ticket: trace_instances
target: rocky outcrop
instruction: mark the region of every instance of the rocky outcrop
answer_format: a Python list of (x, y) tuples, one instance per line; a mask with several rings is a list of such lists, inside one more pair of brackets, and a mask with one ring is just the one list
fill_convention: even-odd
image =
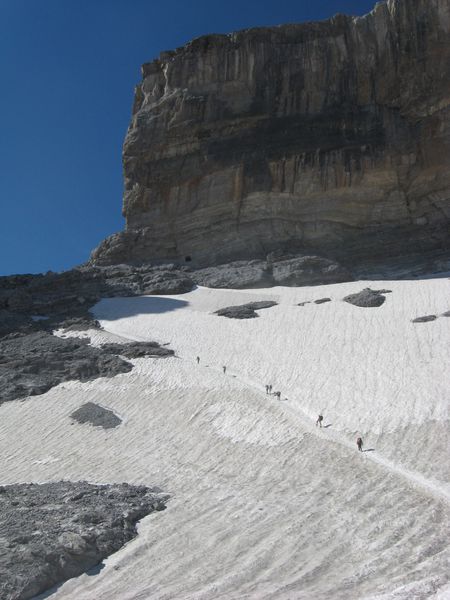
[(72, 419), (81, 424), (87, 423), (94, 426), (109, 429), (117, 427), (121, 424), (122, 420), (112, 411), (92, 402), (87, 402), (73, 412), (70, 416)]
[(175, 355), (172, 349), (166, 347), (162, 347), (158, 342), (130, 342), (125, 344), (113, 343), (109, 343), (101, 345), (100, 348), (103, 352), (123, 356), (127, 358), (139, 358), (151, 356), (154, 357), (167, 357)]
[(413, 323), (424, 323), (433, 321), (437, 319), (437, 316), (435, 315), (428, 315), (424, 316), (418, 317), (412, 320)]
[(98, 327), (98, 323), (93, 320), (88, 309), (103, 297), (132, 296), (159, 294), (178, 294), (190, 291), (195, 285), (185, 268), (181, 269), (169, 264), (163, 266), (131, 267), (127, 265), (119, 265), (102, 268), (94, 267), (82, 267), (59, 273), (50, 272), (36, 275), (16, 275), (0, 277), (0, 336), (19, 331), (30, 332), (44, 329), (51, 330), (61, 327), (76, 330)]
[(13, 333), (0, 339), (0, 403), (25, 397), (43, 394), (60, 383), (72, 380), (86, 381), (101, 377), (110, 377), (131, 371), (134, 366), (119, 356), (134, 357), (150, 356), (166, 357), (174, 354), (173, 350), (161, 346), (155, 342), (132, 342), (129, 348), (127, 344), (106, 344), (97, 348), (89, 345), (89, 339), (70, 338), (62, 339), (43, 330), (30, 333)]
[(369, 288), (365, 288), (360, 292), (348, 295), (343, 298), (344, 301), (358, 307), (379, 307), (385, 302), (386, 298), (384, 294), (392, 292), (389, 290), (373, 290)]
[(352, 273), (334, 261), (315, 256), (303, 256), (281, 255), (275, 256), (271, 254), (264, 260), (238, 261), (201, 269), (192, 272), (192, 277), (198, 284), (215, 288), (258, 288), (276, 286), (319, 285), (349, 281), (353, 279)]
[(220, 309), (215, 312), (218, 316), (223, 316), (228, 318), (239, 319), (248, 319), (260, 317), (256, 311), (263, 309), (270, 308), (277, 305), (277, 302), (271, 301), (256, 301), (240, 305), (227, 307)]
[(107, 239), (92, 254), (92, 264), (145, 263), (151, 260), (185, 261), (197, 267), (250, 258), (262, 258), (274, 250), (321, 256), (353, 266), (368, 260), (379, 262), (413, 253), (440, 252), (449, 248), (448, 222), (450, 210), (450, 0), (389, 0), (377, 4), (371, 13), (360, 18), (338, 15), (324, 22), (245, 30), (227, 35), (206, 35), (143, 66), (142, 81), (136, 89), (132, 120), (125, 141), (123, 153), (125, 184), (123, 211), (127, 229)]
[(5, 600), (27, 600), (70, 578), (75, 577), (95, 566), (108, 556), (118, 550), (127, 542), (137, 535), (135, 523), (154, 511), (163, 510), (168, 496), (155, 489), (125, 484), (93, 485), (83, 482), (57, 482), (44, 484), (18, 484), (0, 487), (0, 597)]

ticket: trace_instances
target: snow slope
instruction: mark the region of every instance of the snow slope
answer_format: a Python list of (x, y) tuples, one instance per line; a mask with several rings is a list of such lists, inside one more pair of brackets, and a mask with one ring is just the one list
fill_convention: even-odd
[[(96, 600), (193, 599), (397, 600), (450, 598), (449, 382), (448, 378), (450, 318), (440, 317), (433, 322), (413, 324), (410, 319), (427, 314), (439, 315), (450, 308), (450, 281), (446, 278), (413, 281), (357, 282), (310, 288), (276, 288), (246, 291), (199, 289), (181, 296), (104, 299), (94, 309), (105, 330), (91, 332), (93, 342), (148, 339), (170, 344), (178, 356), (167, 359), (137, 359), (132, 373), (86, 383), (68, 382), (41, 396), (0, 405), (1, 483), (83, 478), (94, 482), (126, 481), (158, 486), (173, 495), (167, 510), (142, 520), (137, 538), (105, 562), (105, 567), (95, 576), (84, 575), (64, 584), (51, 597), (57, 599)], [(71, 423), (68, 414), (88, 400), (114, 410), (125, 421), (119, 428), (107, 431)], [(254, 300), (276, 300), (279, 306), (259, 311), (258, 319), (239, 321), (213, 315), (213, 310)], [(359, 308), (341, 301), (344, 296), (368, 286), (393, 290), (380, 308)], [(281, 402), (265, 393), (266, 382), (281, 392)], [(364, 437), (366, 453), (356, 452), (356, 435)], [(324, 304), (296, 304), (326, 296), (333, 300)], [(321, 410), (327, 427), (320, 430), (313, 423)]]

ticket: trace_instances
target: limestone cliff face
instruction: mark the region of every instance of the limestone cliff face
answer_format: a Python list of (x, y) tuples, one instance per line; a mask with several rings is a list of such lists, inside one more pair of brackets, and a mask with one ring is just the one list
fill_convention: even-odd
[(311, 251), (346, 261), (447, 246), (450, 209), (450, 0), (387, 0), (361, 19), (338, 15), (327, 21), (248, 30), (230, 34), (204, 36), (143, 66), (143, 81), (136, 89), (132, 120), (126, 137), (123, 154), (125, 189), (123, 208), (127, 230), (105, 240), (91, 255), (96, 264), (192, 259), (194, 266), (260, 256), (277, 249)]

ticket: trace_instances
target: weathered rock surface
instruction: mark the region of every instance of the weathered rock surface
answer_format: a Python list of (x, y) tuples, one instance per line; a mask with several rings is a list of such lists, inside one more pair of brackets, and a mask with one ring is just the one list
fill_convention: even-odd
[[(248, 30), (226, 35), (207, 35), (142, 66), (142, 82), (137, 86), (132, 118), (123, 150), (125, 189), (123, 208), (127, 229), (105, 240), (92, 254), (92, 264), (145, 263), (155, 259), (181, 261), (197, 267), (262, 257), (275, 250), (326, 257), (352, 267), (369, 259), (373, 265), (400, 256), (447, 251), (449, 247), (448, 224), (450, 209), (450, 0), (390, 0), (378, 3), (370, 14), (360, 18), (338, 15), (327, 21)], [(17, 303), (22, 307), (29, 299), (19, 296)], [(264, 268), (258, 275), (263, 285)]]
[(27, 600), (59, 583), (89, 570), (136, 536), (136, 522), (155, 510), (163, 510), (168, 496), (143, 486), (131, 486), (127, 484), (93, 485), (83, 482), (59, 482), (43, 484), (19, 484), (0, 487), (0, 597), (4, 600)]
[(331, 298), (325, 297), (327, 298), (324, 298), (318, 299), (313, 302), (316, 304), (322, 304), (327, 303), (331, 301)]
[(428, 315), (424, 316), (418, 317), (412, 320), (413, 323), (422, 323), (429, 322), (433, 321), (437, 319), (437, 316), (435, 315)]
[(0, 340), (0, 403), (10, 400), (44, 393), (59, 383), (70, 380), (78, 380), (85, 381), (99, 377), (111, 377), (120, 373), (129, 372), (132, 368), (131, 364), (118, 357), (88, 345), (89, 340), (76, 338), (62, 339), (43, 331), (39, 331), (31, 334), (12, 334)]
[(241, 305), (227, 307), (220, 309), (215, 312), (218, 316), (223, 316), (228, 318), (239, 319), (246, 319), (255, 318), (259, 316), (256, 311), (259, 310), (272, 307), (278, 304), (277, 302), (271, 301), (257, 301)]
[[(32, 330), (45, 328), (55, 328), (57, 324), (69, 318), (89, 319), (88, 309), (102, 297), (131, 296), (150, 294), (178, 294), (190, 291), (195, 284), (186, 271), (173, 265), (168, 264), (163, 266), (148, 265), (140, 267), (125, 265), (118, 265), (104, 268), (92, 267), (81, 267), (59, 273), (50, 273), (35, 275), (16, 275), (0, 277), (0, 332), (8, 333), (9, 323), (12, 331), (16, 331), (20, 321), (22, 326)], [(33, 321), (31, 316), (45, 316), (52, 318), (48, 321)], [(65, 326), (80, 325), (73, 321)], [(95, 326), (91, 320), (90, 324), (81, 325), (90, 327)]]
[(173, 351), (154, 342), (136, 342), (129, 344), (109, 344), (96, 348), (89, 345), (89, 339), (70, 338), (62, 339), (43, 330), (30, 333), (19, 333), (11, 334), (0, 339), (0, 403), (11, 400), (44, 393), (53, 387), (65, 381), (74, 380), (86, 381), (100, 377), (112, 377), (132, 370), (133, 365), (116, 355), (131, 357), (152, 355), (162, 357), (173, 355)]
[(104, 344), (99, 348), (104, 352), (111, 353), (111, 354), (124, 356), (127, 358), (137, 358), (149, 356), (166, 357), (175, 355), (172, 349), (166, 347), (162, 347), (158, 342), (131, 342), (124, 344), (112, 343)]
[(70, 417), (79, 423), (82, 424), (88, 423), (94, 426), (98, 426), (107, 429), (114, 428), (120, 425), (122, 421), (114, 412), (99, 405), (92, 402), (87, 402), (71, 414)]
[(238, 261), (196, 270), (191, 273), (193, 280), (200, 285), (216, 288), (256, 288), (269, 287), (278, 285), (283, 286), (322, 285), (329, 283), (337, 283), (345, 281), (351, 281), (353, 278), (350, 272), (336, 262), (316, 256), (296, 256), (279, 254), (278, 256), (270, 255), (264, 260)]
[(351, 294), (343, 298), (344, 301), (359, 307), (379, 307), (385, 302), (386, 298), (384, 294), (390, 292), (390, 290), (373, 290), (369, 288), (366, 288), (360, 292), (353, 294)]

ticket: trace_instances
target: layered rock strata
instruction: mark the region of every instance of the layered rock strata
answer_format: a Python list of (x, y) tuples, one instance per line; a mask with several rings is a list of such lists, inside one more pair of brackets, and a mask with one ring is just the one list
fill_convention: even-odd
[(368, 259), (381, 262), (395, 255), (441, 251), (449, 248), (448, 222), (450, 210), (450, 0), (389, 0), (377, 4), (371, 13), (361, 18), (338, 15), (324, 22), (245, 30), (227, 35), (206, 35), (160, 57), (142, 67), (142, 81), (136, 88), (132, 120), (125, 141), (123, 153), (125, 184), (123, 211), (127, 229), (107, 239), (92, 254), (93, 264), (145, 263), (151, 260), (174, 260), (204, 266), (234, 260), (264, 257), (273, 250), (315, 254), (353, 265)]

